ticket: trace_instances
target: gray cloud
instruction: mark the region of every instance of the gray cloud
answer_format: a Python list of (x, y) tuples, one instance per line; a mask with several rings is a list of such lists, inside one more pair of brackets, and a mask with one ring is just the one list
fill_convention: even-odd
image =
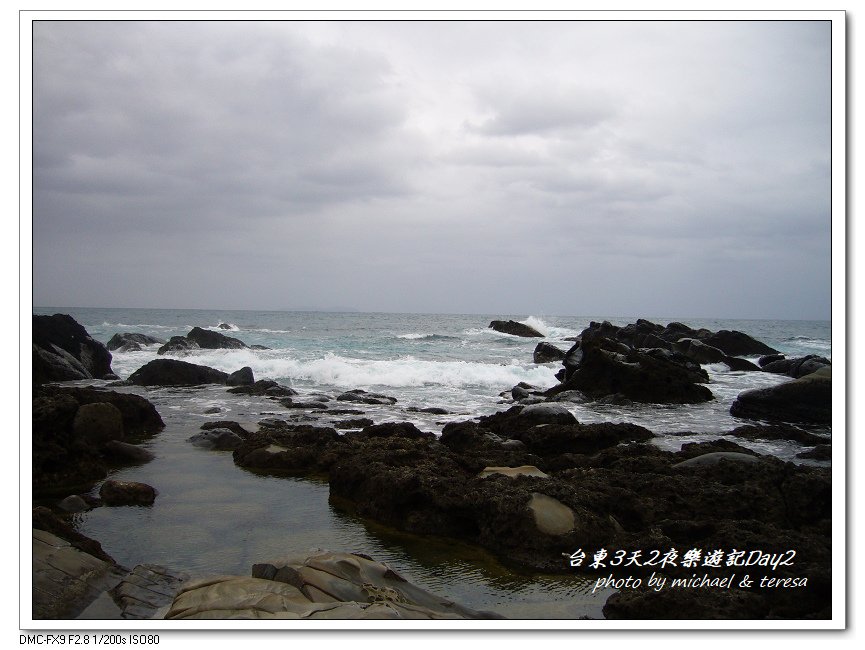
[(34, 31), (33, 192), (34, 300), (42, 305), (266, 308), (300, 305), (350, 305), (369, 310), (647, 314), (811, 318), (829, 317), (829, 32), (825, 23), (764, 22), (476, 23), (37, 22)]

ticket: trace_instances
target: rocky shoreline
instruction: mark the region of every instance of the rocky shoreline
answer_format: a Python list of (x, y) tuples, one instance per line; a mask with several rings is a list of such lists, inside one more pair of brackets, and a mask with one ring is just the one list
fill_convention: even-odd
[[(451, 537), (488, 549), (504, 562), (525, 570), (582, 574), (593, 579), (615, 574), (641, 580), (640, 587), (622, 589), (606, 603), (606, 618), (795, 618), (831, 618), (831, 469), (794, 464), (752, 451), (734, 440), (784, 438), (812, 448), (801, 452), (827, 455), (831, 441), (805, 432), (796, 423), (831, 423), (831, 367), (827, 358), (777, 359), (778, 352), (738, 332), (710, 332), (675, 323), (665, 326), (640, 321), (624, 328), (593, 322), (561, 357), (560, 384), (546, 391), (518, 385), (508, 395), (509, 409), (471, 420), (450, 417), (438, 437), (407, 422), (375, 424), (365, 407), (392, 404), (395, 398), (357, 389), (335, 395), (303, 394), (264, 378), (256, 381), (248, 367), (231, 374), (173, 359), (152, 360), (129, 378), (134, 386), (186, 386), (217, 382), (229, 390), (272, 399), (287, 415), (262, 420), (254, 432), (233, 421), (215, 422), (189, 443), (213, 449), (231, 450), (237, 467), (280, 476), (321, 476), (328, 481), (331, 497), (359, 515), (403, 531)], [(40, 499), (68, 496), (105, 478), (111, 468), (148, 459), (135, 453), (135, 443), (160, 432), (163, 421), (146, 399), (126, 392), (51, 384), (76, 379), (117, 379), (110, 370), (111, 354), (68, 317), (34, 317), (34, 496)], [(685, 444), (679, 452), (663, 451), (653, 444), (651, 430), (627, 423), (581, 424), (567, 408), (567, 400), (606, 399), (665, 404), (690, 403), (714, 399), (700, 364), (718, 362), (746, 372), (783, 372), (794, 378), (773, 388), (743, 392), (731, 407), (736, 416), (754, 420), (713, 442)], [(780, 554), (796, 551), (793, 565), (759, 566), (760, 575), (802, 585), (652, 590), (645, 581), (662, 573), (670, 582), (700, 573), (719, 578), (739, 570), (737, 564), (703, 564), (710, 552)], [(173, 351), (211, 346), (236, 350), (243, 341), (197, 328), (187, 337), (175, 337)], [(281, 593), (281, 612), (311, 612), (309, 594), (297, 577), (301, 564), (294, 563), (286, 583), (299, 592)], [(377, 601), (372, 593), (352, 609), (326, 608), (331, 617), (382, 616), (368, 605)], [(394, 605), (407, 602), (389, 592), (388, 616), (407, 617), (418, 610)], [(663, 570), (641, 560), (654, 552), (668, 554)], [(174, 610), (211, 616), (221, 608), (193, 610), (180, 605)], [(141, 344), (128, 332), (115, 342), (118, 346)], [(238, 617), (263, 617), (261, 608), (256, 615), (237, 607)], [(766, 355), (758, 366), (740, 357)], [(610, 564), (624, 553), (631, 564)], [(82, 498), (77, 508), (100, 505)], [(343, 416), (343, 427), (324, 417)], [(275, 576), (284, 566), (271, 565)]]

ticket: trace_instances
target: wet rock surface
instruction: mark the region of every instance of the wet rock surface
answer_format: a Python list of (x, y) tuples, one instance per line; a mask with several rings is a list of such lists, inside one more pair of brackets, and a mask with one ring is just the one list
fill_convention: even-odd
[(51, 316), (33, 315), (32, 320), (32, 351), (33, 371), (32, 380), (34, 385), (40, 385), (48, 382), (87, 379), (116, 378), (111, 368), (112, 357), (105, 345), (90, 337), (86, 330), (69, 315), (56, 314)]
[(798, 422), (820, 424), (831, 424), (831, 405), (832, 397), (831, 366), (825, 366), (818, 371), (797, 379), (768, 388), (748, 390), (740, 393), (731, 406), (730, 413), (736, 417), (750, 419), (794, 423)]
[(499, 332), (516, 336), (532, 338), (543, 338), (544, 334), (532, 327), (526, 324), (511, 320), (494, 320), (490, 323), (489, 328)]
[(132, 384), (146, 386), (191, 386), (209, 384), (225, 384), (229, 376), (227, 373), (205, 366), (174, 359), (157, 359), (149, 362), (134, 372), (128, 379)]
[(713, 399), (712, 392), (703, 383), (708, 382), (708, 374), (694, 363), (662, 349), (639, 350), (605, 337), (591, 336), (585, 331), (578, 345), (569, 352), (565, 360), (565, 373), (563, 382), (547, 391), (546, 395), (551, 398), (563, 391), (576, 391), (595, 399), (610, 396), (619, 396), (638, 402), (684, 404), (705, 402)]
[[(332, 502), (363, 516), (412, 533), (450, 536), (484, 546), (508, 563), (550, 572), (571, 571), (566, 557), (576, 549), (772, 548), (793, 544), (801, 550), (796, 572), (813, 577), (814, 588), (797, 589), (798, 606), (788, 594), (767, 590), (732, 601), (744, 609), (758, 602), (758, 610), (741, 609), (737, 616), (746, 618), (754, 611), (783, 612), (785, 617), (823, 609), (830, 554), (831, 481), (829, 469), (795, 465), (755, 453), (728, 440), (686, 444), (680, 452), (666, 452), (644, 442), (653, 436), (649, 430), (629, 424), (584, 425), (556, 423), (556, 413), (547, 413), (549, 422), (520, 419), (521, 406), (477, 421), (453, 422), (445, 427), (440, 439), (425, 435), (409, 424), (372, 427), (342, 436), (322, 427), (277, 426), (254, 434), (234, 457), (238, 464), (274, 470), (328, 475)], [(693, 618), (710, 605), (699, 593), (692, 593), (695, 605), (676, 614)], [(637, 611), (638, 601), (617, 605), (619, 615)], [(504, 446), (509, 439), (524, 443), (517, 449)]]
[(763, 371), (784, 374), (794, 378), (800, 378), (817, 371), (824, 367), (831, 365), (831, 361), (824, 357), (816, 355), (808, 355), (804, 357), (789, 359), (784, 358), (768, 362), (761, 365)]
[(117, 351), (124, 352), (137, 351), (143, 349), (143, 347), (158, 344), (164, 344), (166, 340), (139, 333), (130, 333), (115, 333), (105, 346), (110, 351)]
[(155, 500), (157, 493), (153, 487), (144, 483), (129, 481), (107, 480), (100, 487), (99, 494), (104, 503), (109, 506), (124, 506), (128, 505), (145, 506), (152, 505)]
[(253, 565), (251, 577), (233, 576), (216, 576), (190, 580), (183, 585), (165, 615), (166, 620), (223, 619), (421, 619), (470, 619), (499, 618), (494, 615), (476, 611), (417, 587), (386, 565), (363, 555), (332, 552), (320, 552), (309, 555)]
[(156, 352), (161, 355), (169, 353), (182, 353), (186, 351), (200, 349), (244, 349), (248, 347), (243, 341), (214, 331), (203, 329), (195, 326), (185, 337), (174, 336)]
[(141, 442), (162, 430), (164, 423), (154, 407), (148, 400), (136, 395), (92, 388), (44, 386), (34, 390), (33, 405), (33, 441), (32, 450), (34, 495), (51, 494), (103, 479), (112, 465), (141, 461), (117, 456), (116, 441), (130, 445)]

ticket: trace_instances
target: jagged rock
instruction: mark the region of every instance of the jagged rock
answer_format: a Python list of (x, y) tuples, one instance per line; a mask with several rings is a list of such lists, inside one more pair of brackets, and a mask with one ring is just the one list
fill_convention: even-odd
[(493, 320), (488, 327), (499, 332), (522, 337), (537, 337), (544, 338), (543, 334), (532, 327), (523, 323), (511, 320), (506, 321), (500, 320)]
[(186, 336), (187, 340), (194, 342), (202, 349), (244, 349), (248, 347), (243, 341), (220, 333), (198, 327), (194, 327)]
[(245, 468), (277, 472), (308, 472), (313, 473), (327, 471), (333, 463), (350, 449), (347, 439), (331, 427), (321, 427), (306, 425), (289, 425), (284, 422), (272, 422), (262, 421), (260, 431), (250, 434), (244, 442), (233, 454), (234, 463)]
[(714, 399), (711, 391), (697, 382), (708, 382), (708, 374), (696, 364), (682, 362), (669, 352), (659, 349), (639, 350), (628, 348), (623, 344), (604, 337), (595, 336), (587, 330), (583, 332), (580, 348), (570, 350), (566, 362), (566, 380), (544, 393), (550, 398), (563, 391), (578, 390), (590, 397), (597, 398), (614, 395), (620, 395), (634, 401), (648, 403), (697, 403)]
[(138, 351), (144, 346), (167, 343), (162, 339), (139, 333), (115, 333), (105, 346), (110, 351), (118, 351), (123, 352)]
[(541, 342), (536, 347), (533, 353), (533, 362), (539, 364), (565, 360), (566, 353), (567, 352), (553, 345), (545, 342)]
[(251, 386), (255, 384), (252, 368), (247, 366), (229, 375), (225, 383), (230, 386)]
[(183, 336), (172, 336), (168, 341), (157, 350), (157, 354), (162, 355), (173, 353), (185, 354), (193, 350), (200, 349), (200, 346), (195, 342), (190, 340)]
[(94, 378), (100, 379), (113, 374), (111, 367), (111, 354), (105, 346), (91, 337), (84, 328), (69, 315), (57, 314), (51, 316), (33, 315), (32, 324), (33, 384), (38, 385), (54, 381), (63, 381)]
[(170, 338), (168, 342), (157, 350), (157, 354), (163, 355), (172, 352), (184, 352), (197, 349), (244, 349), (248, 347), (245, 343), (238, 339), (213, 331), (203, 329), (199, 327), (195, 327), (184, 337), (175, 336)]
[(639, 318), (636, 322), (623, 327), (615, 326), (607, 321), (602, 323), (591, 322), (581, 335), (581, 340), (587, 332), (591, 338), (602, 337), (620, 342), (632, 348), (657, 348), (672, 349), (675, 344), (683, 339), (694, 339), (719, 350), (732, 357), (777, 353), (778, 351), (741, 332), (722, 330), (714, 333), (706, 329), (694, 329), (682, 323), (674, 322), (664, 326)]
[(228, 377), (227, 373), (209, 367), (172, 359), (156, 359), (149, 362), (134, 372), (128, 379), (134, 384), (148, 386), (154, 385), (171, 386), (190, 386), (208, 384), (225, 384)]

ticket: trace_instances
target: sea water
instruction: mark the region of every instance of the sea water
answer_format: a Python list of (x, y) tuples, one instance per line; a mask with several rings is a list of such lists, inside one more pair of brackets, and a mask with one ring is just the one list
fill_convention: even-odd
[[(100, 541), (108, 553), (127, 566), (151, 561), (195, 573), (234, 573), (247, 576), (252, 564), (318, 548), (362, 552), (389, 564), (421, 586), (474, 607), (525, 618), (597, 617), (609, 591), (591, 594), (591, 585), (574, 576), (542, 576), (504, 567), (480, 549), (443, 540), (407, 535), (360, 519), (329, 504), (327, 483), (310, 479), (265, 477), (234, 466), (230, 452), (204, 451), (186, 442), (207, 420), (232, 419), (252, 428), (263, 417), (285, 417), (288, 411), (270, 399), (230, 394), (216, 386), (204, 388), (130, 388), (153, 402), (167, 424), (165, 430), (145, 445), (157, 455), (154, 462), (118, 471), (114, 478), (147, 482), (160, 491), (151, 508), (100, 508), (76, 516), (78, 529)], [(463, 315), (128, 309), (61, 309), (35, 308), (38, 314), (69, 313), (96, 339), (106, 343), (115, 333), (137, 332), (163, 339), (186, 334), (195, 326), (220, 332), (268, 350), (197, 350), (177, 358), (231, 372), (248, 365), (258, 379), (274, 379), (301, 392), (331, 395), (358, 388), (394, 396), (397, 404), (362, 408), (375, 422), (408, 421), (437, 434), (448, 421), (468, 419), (510, 407), (499, 394), (523, 381), (539, 388), (553, 387), (560, 363), (534, 364), (531, 355), (540, 340), (566, 350), (589, 322), (607, 320), (619, 326), (634, 322), (637, 317), (523, 315)], [(790, 378), (769, 373), (729, 371), (722, 363), (705, 367), (715, 399), (702, 405), (618, 405), (594, 402), (567, 404), (580, 422), (631, 422), (647, 427), (658, 436), (652, 444), (677, 451), (684, 442), (713, 440), (746, 422), (729, 415), (730, 404), (742, 390), (774, 385)], [(710, 320), (648, 317), (661, 325), (676, 319), (694, 328), (740, 330), (791, 356), (815, 354), (831, 358), (831, 324), (825, 321), (772, 321)], [(123, 379), (157, 356), (155, 344), (139, 352), (113, 352), (112, 370)], [(787, 441), (755, 442), (736, 440), (742, 445), (788, 460), (821, 464), (794, 458), (803, 447)], [(511, 318), (534, 326), (545, 338), (520, 338), (488, 329), (490, 320)], [(414, 409), (444, 408), (448, 415), (432, 415)], [(829, 436), (826, 426), (810, 430)]]

